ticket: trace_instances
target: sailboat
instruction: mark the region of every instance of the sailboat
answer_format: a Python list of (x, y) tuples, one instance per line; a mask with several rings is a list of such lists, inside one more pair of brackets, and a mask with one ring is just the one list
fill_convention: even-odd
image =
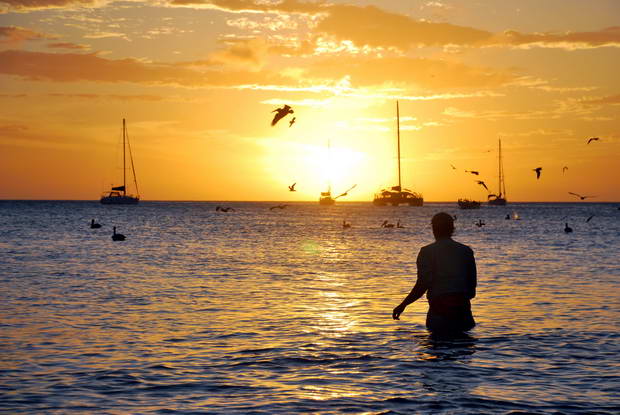
[(379, 193), (374, 196), (373, 204), (377, 206), (383, 206), (390, 205), (397, 206), (401, 204), (407, 204), (411, 206), (423, 206), (423, 196), (419, 193), (407, 189), (403, 189), (401, 184), (400, 149), (400, 139), (399, 116), (399, 106), (397, 100), (396, 104), (397, 120), (397, 141), (398, 163), (398, 186), (393, 186), (389, 189), (382, 189)]
[[(320, 193), (319, 204), (322, 205), (333, 205), (335, 204), (335, 200), (331, 195), (331, 181), (329, 181), (328, 184), (328, 189), (326, 192), (322, 192)], [(331, 143), (328, 139), (328, 155), (331, 155)]]
[(489, 199), (488, 202), (489, 205), (499, 206), (503, 206), (507, 204), (506, 195), (503, 167), (501, 145), (501, 139), (499, 139), (499, 154), (498, 158), (499, 162), (498, 169), (499, 182), (498, 187), (499, 187), (497, 196), (493, 194), (488, 196)]
[(123, 147), (123, 185), (112, 187), (110, 191), (101, 196), (100, 202), (103, 204), (113, 204), (117, 205), (119, 204), (126, 205), (131, 204), (131, 205), (139, 203), (139, 194), (133, 195), (127, 194), (126, 189), (127, 189), (126, 182), (126, 146), (129, 150), (129, 155), (132, 173), (137, 194), (138, 192), (138, 188), (133, 159), (127, 131), (125, 118), (122, 123)]

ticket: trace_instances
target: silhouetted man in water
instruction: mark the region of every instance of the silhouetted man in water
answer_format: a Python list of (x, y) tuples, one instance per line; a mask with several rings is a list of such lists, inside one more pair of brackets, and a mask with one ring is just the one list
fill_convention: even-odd
[(457, 333), (469, 330), (476, 325), (471, 312), (470, 299), (474, 298), (477, 282), (476, 265), (472, 249), (465, 245), (454, 241), (451, 237), (454, 230), (454, 221), (450, 215), (442, 212), (435, 215), (431, 221), (435, 242), (421, 248), (417, 258), (417, 280), (412, 290), (401, 303), (393, 311), (393, 318), (397, 320), (407, 306), (420, 298), (426, 293), (429, 305), (426, 321), (427, 328), (434, 333)]

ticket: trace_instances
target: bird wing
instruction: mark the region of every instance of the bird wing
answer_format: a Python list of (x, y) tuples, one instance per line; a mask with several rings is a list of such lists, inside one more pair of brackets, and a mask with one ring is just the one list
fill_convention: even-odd
[(571, 192), (567, 192), (570, 194), (578, 197), (581, 197), (581, 195)]
[(334, 199), (336, 199), (340, 197), (346, 196), (350, 190), (354, 189), (357, 185), (358, 184), (354, 184), (354, 185), (341, 194), (335, 197)]

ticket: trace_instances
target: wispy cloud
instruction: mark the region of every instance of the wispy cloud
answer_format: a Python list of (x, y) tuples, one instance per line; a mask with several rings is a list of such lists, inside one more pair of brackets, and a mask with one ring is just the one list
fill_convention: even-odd
[(70, 42), (57, 42), (55, 43), (48, 43), (46, 46), (51, 49), (59, 49), (80, 50), (89, 50), (91, 46), (84, 44), (78, 44)]
[(57, 39), (59, 36), (49, 34), (41, 33), (30, 29), (17, 26), (0, 26), (0, 47), (6, 47), (13, 48), (17, 47), (26, 41), (35, 40), (44, 40)]
[(587, 32), (576, 32), (554, 33), (550, 32), (540, 33), (522, 33), (515, 31), (508, 31), (494, 36), (487, 43), (493, 46), (505, 46), (523, 48), (531, 48), (535, 47), (546, 48), (557, 48), (569, 50), (588, 49), (604, 47), (620, 47), (620, 26), (614, 26), (597, 31)]

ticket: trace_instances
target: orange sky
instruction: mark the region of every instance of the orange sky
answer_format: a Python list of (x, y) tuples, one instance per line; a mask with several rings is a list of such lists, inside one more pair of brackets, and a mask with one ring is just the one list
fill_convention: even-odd
[[(478, 1), (332, 1), (172, 0), (115, 2), (103, 0), (0, 0), (0, 199), (94, 199), (123, 177), (119, 162), (121, 119), (127, 118), (142, 200), (315, 200), (331, 181), (335, 194), (357, 184), (345, 200), (370, 201), (377, 190), (396, 184), (395, 101), (400, 101), (403, 186), (422, 193), (426, 201), (449, 201), (464, 197), (486, 200), (486, 192), (474, 180), (484, 180), (492, 191), (497, 190), (497, 140), (502, 137), (508, 201), (572, 201), (571, 192), (598, 196), (593, 201), (620, 201), (620, 129), (619, 125), (620, 3), (614, 0)], [(293, 107), (297, 123), (288, 127), (289, 116), (271, 128), (272, 110), (286, 103)], [(541, 179), (536, 181), (534, 167), (543, 167)], [(463, 170), (480, 170), (479, 178)], [(297, 181), (296, 194), (286, 188)], [(589, 137), (600, 139), (587, 145)]]

